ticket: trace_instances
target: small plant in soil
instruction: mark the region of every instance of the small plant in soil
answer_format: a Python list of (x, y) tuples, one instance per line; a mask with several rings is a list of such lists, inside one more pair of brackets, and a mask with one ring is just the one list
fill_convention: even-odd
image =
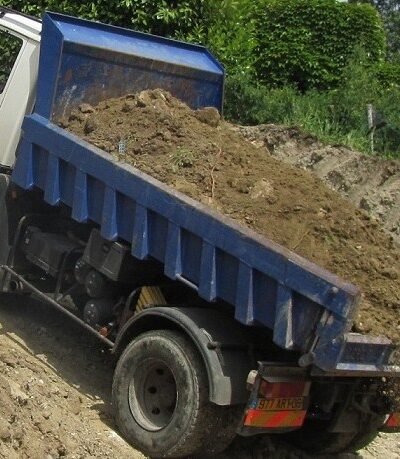
[(196, 160), (194, 152), (188, 149), (184, 148), (179, 148), (171, 154), (172, 171), (176, 172), (181, 168), (188, 168), (193, 166)]

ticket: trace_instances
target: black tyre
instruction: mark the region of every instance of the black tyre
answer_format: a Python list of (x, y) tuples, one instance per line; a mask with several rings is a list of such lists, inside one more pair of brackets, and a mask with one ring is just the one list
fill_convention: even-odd
[(365, 431), (359, 432), (333, 433), (325, 431), (319, 423), (310, 423), (303, 428), (294, 432), (288, 434), (284, 436), (285, 440), (294, 445), (309, 453), (318, 454), (329, 454), (354, 453), (368, 445), (376, 437), (378, 433), (377, 429), (367, 428)]
[(189, 339), (179, 332), (163, 330), (144, 333), (131, 342), (122, 355), (116, 367), (113, 385), (113, 403), (118, 427), (131, 444), (153, 458), (178, 458), (200, 453), (206, 455), (215, 454), (225, 449), (235, 436), (236, 428), (240, 420), (240, 412), (237, 408), (221, 407), (210, 403), (208, 399), (208, 378), (201, 358)]

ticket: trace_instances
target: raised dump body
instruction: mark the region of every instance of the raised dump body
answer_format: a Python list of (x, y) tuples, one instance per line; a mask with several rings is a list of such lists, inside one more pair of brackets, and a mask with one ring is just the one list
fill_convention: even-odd
[(151, 258), (163, 263), (165, 275), (195, 289), (204, 300), (211, 302), (222, 300), (233, 306), (236, 320), (248, 326), (263, 326), (271, 330), (274, 342), (282, 348), (300, 352), (300, 365), (313, 364), (327, 374), (356, 375), (380, 375), (397, 372), (399, 368), (388, 365), (392, 347), (388, 340), (349, 333), (360, 297), (358, 289), (306, 260), (165, 185), (131, 166), (118, 162), (108, 154), (60, 128), (56, 123), (82, 102), (94, 104), (105, 99), (152, 88), (165, 88), (194, 108), (213, 106), (222, 109), (224, 71), (218, 63), (204, 48), (48, 13), (44, 19), (36, 111), (24, 120), (24, 132), (12, 179), (25, 190), (37, 187), (43, 190), (45, 201), (54, 206), (64, 203), (72, 209), (72, 217), (79, 222), (94, 221), (100, 226), (102, 236), (109, 240), (123, 240), (130, 244), (132, 254), (139, 259)]

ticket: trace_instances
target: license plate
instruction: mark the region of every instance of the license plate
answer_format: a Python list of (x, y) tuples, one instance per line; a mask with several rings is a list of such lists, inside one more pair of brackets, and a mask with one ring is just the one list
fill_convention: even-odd
[(306, 397), (291, 397), (287, 398), (258, 398), (255, 409), (265, 411), (300, 411), (305, 409), (306, 401)]

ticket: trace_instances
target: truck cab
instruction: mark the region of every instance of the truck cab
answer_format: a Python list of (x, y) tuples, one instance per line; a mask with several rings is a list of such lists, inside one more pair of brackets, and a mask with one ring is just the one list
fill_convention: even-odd
[(22, 121), (25, 115), (31, 113), (34, 103), (38, 69), (40, 43), (41, 21), (12, 11), (0, 6), (0, 131), (0, 167), (4, 170), (10, 169), (13, 165), (15, 160), (15, 152), (19, 141)]

